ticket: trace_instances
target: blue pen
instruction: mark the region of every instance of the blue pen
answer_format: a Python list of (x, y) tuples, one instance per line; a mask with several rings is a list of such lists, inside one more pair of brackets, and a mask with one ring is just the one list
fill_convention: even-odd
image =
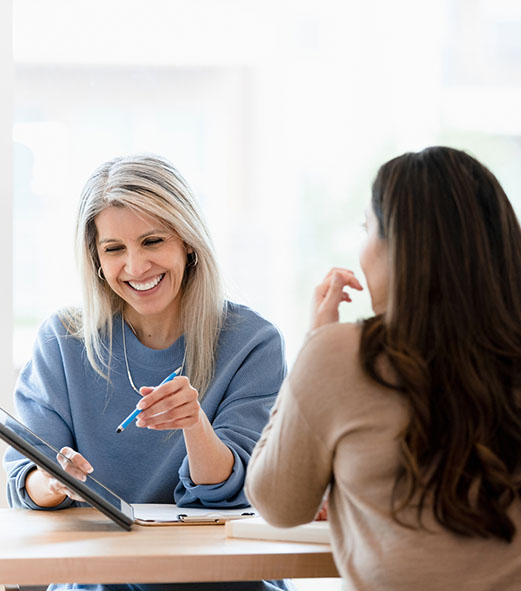
[[(116, 433), (120, 433), (128, 426), (133, 422), (142, 411), (141, 409), (136, 409), (116, 428)], [(158, 387), (165, 383), (170, 381), (176, 377), (180, 371), (182, 367), (179, 367), (161, 382)]]

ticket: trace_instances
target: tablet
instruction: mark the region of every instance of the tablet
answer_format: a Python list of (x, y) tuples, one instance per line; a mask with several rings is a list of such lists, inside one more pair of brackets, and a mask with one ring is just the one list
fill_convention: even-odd
[(85, 482), (79, 480), (72, 476), (61, 467), (57, 459), (58, 450), (41, 438), (4, 410), (0, 408), (0, 438), (23, 455), (50, 474), (80, 496), (88, 503), (100, 511), (125, 530), (130, 530), (132, 525), (135, 521), (133, 507), (108, 488), (88, 474)]
[(7, 412), (0, 408), (0, 438), (23, 455), (45, 470), (77, 494), (93, 507), (99, 510), (125, 530), (130, 530), (133, 524), (145, 526), (162, 525), (224, 525), (228, 520), (245, 518), (255, 515), (251, 508), (233, 509), (218, 509), (177, 507), (176, 505), (162, 504), (141, 504), (133, 505), (128, 503), (92, 476), (86, 474), (86, 482), (81, 481), (72, 476), (62, 468), (57, 459), (59, 450), (41, 438)]

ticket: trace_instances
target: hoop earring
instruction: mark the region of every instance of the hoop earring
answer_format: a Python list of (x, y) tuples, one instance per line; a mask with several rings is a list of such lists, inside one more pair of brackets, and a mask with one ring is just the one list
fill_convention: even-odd
[(105, 279), (102, 275), (102, 268), (101, 265), (98, 269), (97, 274), (99, 278), (101, 281), (105, 281)]
[(198, 262), (198, 256), (196, 251), (192, 251), (194, 252), (189, 253), (190, 257), (190, 259), (187, 265), (189, 267), (193, 267), (197, 266)]

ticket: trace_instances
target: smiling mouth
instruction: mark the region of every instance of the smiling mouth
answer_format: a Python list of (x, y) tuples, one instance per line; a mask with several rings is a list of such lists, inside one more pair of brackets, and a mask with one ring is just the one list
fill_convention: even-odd
[(148, 291), (154, 288), (161, 282), (165, 275), (165, 273), (163, 273), (150, 280), (143, 282), (129, 281), (125, 282), (133, 289), (140, 292)]

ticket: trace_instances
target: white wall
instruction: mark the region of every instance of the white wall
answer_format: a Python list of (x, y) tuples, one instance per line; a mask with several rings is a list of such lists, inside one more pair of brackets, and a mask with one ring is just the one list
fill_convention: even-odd
[[(2, 283), (0, 290), (0, 406), (8, 410), (12, 409), (12, 390), (14, 381), (12, 356), (12, 138), (12, 98), (13, 76), (12, 43), (12, 0), (3, 0), (0, 4), (0, 74), (2, 85), (0, 96), (0, 258), (1, 279)], [(5, 479), (4, 472), (0, 468), (0, 506), (5, 506)], [(0, 443), (0, 453), (3, 457), (5, 446)]]

